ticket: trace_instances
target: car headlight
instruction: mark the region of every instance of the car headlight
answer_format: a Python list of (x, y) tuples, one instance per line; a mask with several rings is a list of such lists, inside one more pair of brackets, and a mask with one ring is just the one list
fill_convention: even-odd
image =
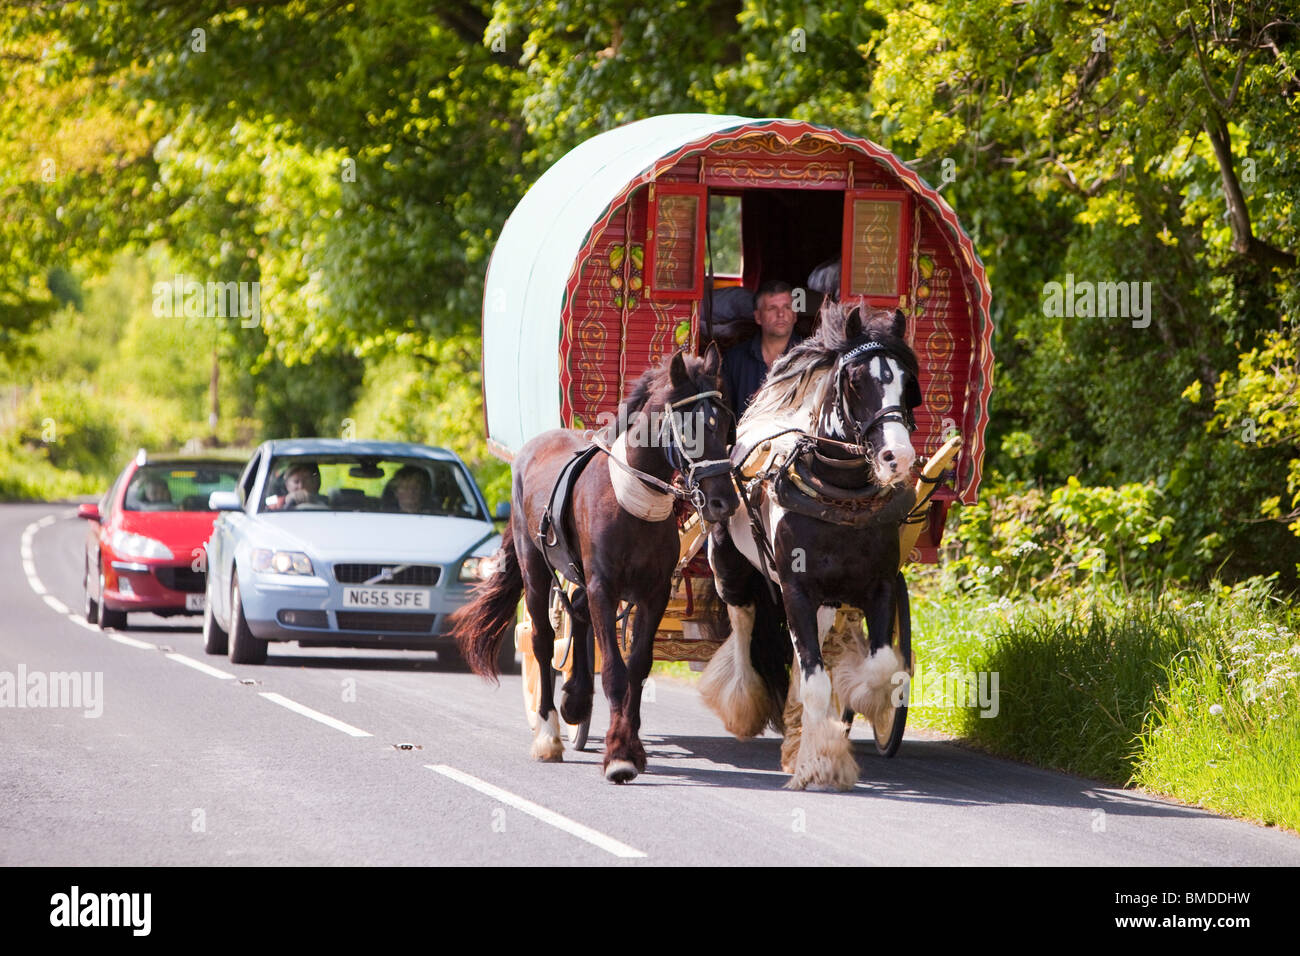
[(306, 553), (265, 549), (254, 549), (251, 555), (252, 567), (254, 571), (266, 573), (313, 575), (314, 571), (310, 560)]
[(462, 563), (458, 577), (461, 582), (476, 582), (488, 580), (495, 570), (495, 561), (493, 556), (484, 556), (480, 557), (470, 557)]
[(161, 542), (143, 535), (133, 533), (122, 530), (116, 530), (112, 535), (110, 541), (113, 551), (123, 556), (151, 559), (162, 559), (169, 560), (174, 558), (172, 551)]

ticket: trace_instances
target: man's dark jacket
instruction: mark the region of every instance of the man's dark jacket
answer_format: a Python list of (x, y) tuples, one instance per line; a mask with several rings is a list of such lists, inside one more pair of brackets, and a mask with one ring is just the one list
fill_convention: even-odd
[[(762, 354), (762, 336), (760, 332), (747, 341), (733, 347), (724, 354), (722, 368), (724, 397), (738, 420), (765, 379), (768, 369)], [(803, 338), (793, 332), (784, 352), (787, 352)]]

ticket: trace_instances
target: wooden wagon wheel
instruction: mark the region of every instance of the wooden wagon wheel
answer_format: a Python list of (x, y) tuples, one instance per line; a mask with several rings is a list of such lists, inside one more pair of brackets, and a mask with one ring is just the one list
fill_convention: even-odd
[[(904, 576), (900, 570), (897, 580), (897, 604), (891, 643), (902, 656), (910, 675), (912, 671), (910, 609)], [(872, 729), (877, 751), (886, 758), (896, 755), (903, 738), (908, 710), (906, 691), (904, 689), (903, 702), (894, 706), (892, 723), (884, 732), (872, 721)], [(857, 713), (851, 708), (844, 708), (842, 717), (848, 735)], [(853, 618), (855, 628), (861, 628), (861, 618)], [(833, 694), (831, 704), (835, 707), (839, 698)], [(839, 651), (832, 651), (837, 656)]]
[[(910, 606), (905, 578), (900, 570), (897, 579), (897, 603), (894, 629), (892, 641), (899, 651), (910, 674), (912, 669)], [(904, 734), (908, 710), (907, 684), (905, 685), (901, 703), (895, 706), (893, 722), (887, 734), (883, 734), (873, 723), (873, 733), (877, 750), (882, 756), (893, 757), (900, 747)]]

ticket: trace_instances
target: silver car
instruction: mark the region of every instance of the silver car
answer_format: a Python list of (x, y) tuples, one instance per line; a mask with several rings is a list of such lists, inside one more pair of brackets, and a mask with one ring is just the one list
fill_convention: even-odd
[[(207, 572), (204, 642), (208, 654), (228, 653), (232, 663), (264, 663), (269, 642), (297, 642), (301, 645), (453, 650), (447, 618), (468, 600), (470, 586), (487, 575), (490, 557), (501, 543), (482, 495), (464, 463), (451, 451), (417, 444), (323, 439), (304, 439), (264, 442), (245, 468), (236, 491), (213, 493), (209, 504), (220, 513), (206, 546)], [(502, 505), (497, 521), (508, 516), (508, 505)]]

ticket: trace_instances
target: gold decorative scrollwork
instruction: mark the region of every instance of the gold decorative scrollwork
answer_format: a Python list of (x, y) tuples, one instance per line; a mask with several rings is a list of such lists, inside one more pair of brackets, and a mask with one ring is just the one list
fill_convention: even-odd
[(714, 154), (755, 153), (779, 154), (793, 152), (803, 156), (818, 156), (824, 154), (847, 154), (846, 146), (820, 134), (806, 132), (791, 140), (776, 131), (757, 132), (714, 144), (710, 149)]

